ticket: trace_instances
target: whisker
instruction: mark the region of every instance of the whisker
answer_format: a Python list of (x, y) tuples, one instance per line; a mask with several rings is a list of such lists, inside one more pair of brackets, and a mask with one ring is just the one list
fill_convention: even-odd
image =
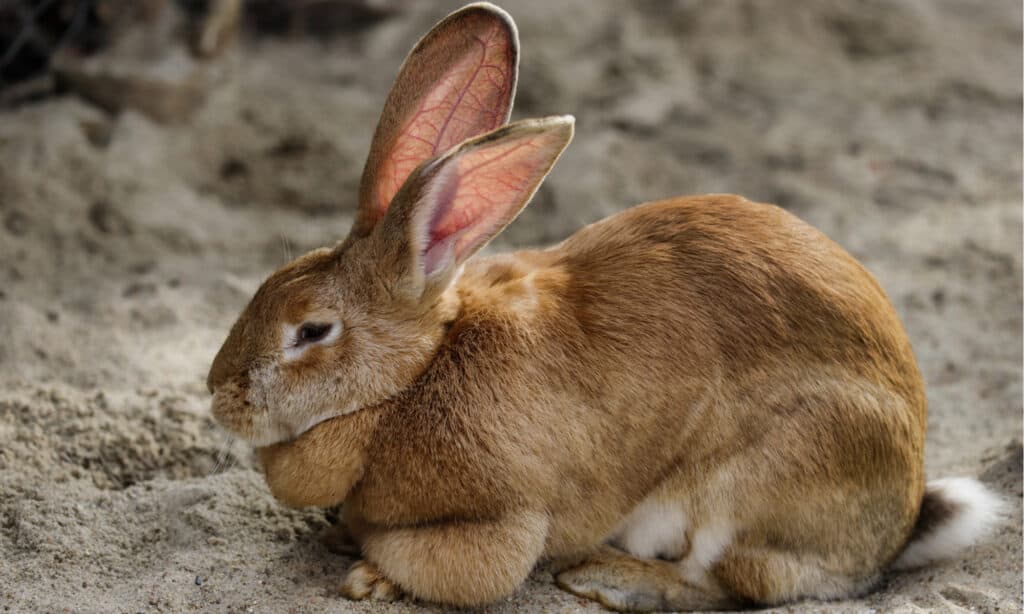
[(231, 454), (227, 456), (225, 465), (222, 471), (227, 471), (233, 468), (237, 462), (237, 458), (235, 454)]
[(223, 472), (231, 468), (235, 460), (234, 456), (231, 452), (231, 448), (234, 443), (234, 438), (230, 433), (226, 433), (225, 438), (216, 460), (215, 466), (211, 472), (211, 475)]
[(281, 232), (280, 237), (283, 251), (285, 259), (285, 263), (292, 261), (292, 253), (291, 246), (286, 236)]

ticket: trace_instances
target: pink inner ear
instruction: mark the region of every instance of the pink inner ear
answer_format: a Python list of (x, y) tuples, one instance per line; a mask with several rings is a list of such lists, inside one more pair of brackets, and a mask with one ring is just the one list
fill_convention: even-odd
[(535, 133), (528, 136), (480, 146), (458, 155), (436, 176), (429, 190), (431, 213), (427, 226), (424, 265), (427, 275), (443, 263), (447, 255), (460, 262), (491, 238), (519, 212), (545, 175), (564, 143), (556, 134)]
[(511, 44), (507, 29), (496, 24), (481, 34), (473, 34), (474, 43), (465, 57), (456, 61), (440, 80), (424, 96), (420, 104), (404, 124), (389, 154), (382, 164), (377, 189), (377, 206), (382, 214), (410, 173), (423, 161), (446, 151), (464, 140), (492, 130), (503, 124), (508, 114), (513, 75)]
[(517, 196), (527, 189), (532, 169), (530, 157), (521, 155), (517, 158), (515, 154), (532, 145), (528, 139), (474, 152), (461, 157), (457, 162), (454, 185), (448, 188), (453, 197), (449, 205), (439, 210), (431, 227), (431, 242), (440, 241), (500, 212), (504, 203), (515, 200)]

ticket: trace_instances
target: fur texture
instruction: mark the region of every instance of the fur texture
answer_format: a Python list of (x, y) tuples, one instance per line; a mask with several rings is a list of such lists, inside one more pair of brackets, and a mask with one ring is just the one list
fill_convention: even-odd
[[(495, 118), (506, 119), (514, 89), (518, 39), (508, 16), (489, 5), (472, 5), (448, 17), (412, 51), (387, 101), (364, 174), (359, 215), (348, 238), (332, 249), (312, 251), (268, 278), (239, 318), (210, 370), (214, 415), (223, 426), (257, 446), (273, 494), (293, 507), (344, 504), (344, 544), (357, 544), (364, 556), (341, 586), (350, 598), (392, 599), (403, 593), (454, 605), (486, 604), (515, 590), (538, 560), (552, 559), (560, 586), (618, 609), (704, 609), (845, 596), (867, 589), (893, 560), (922, 562), (978, 539), (990, 516), (990, 498), (972, 482), (950, 482), (925, 493), (923, 458), (927, 419), (924, 389), (907, 337), (885, 293), (866, 270), (831, 240), (779, 208), (728, 195), (681, 198), (640, 205), (582, 229), (556, 247), (481, 258), (470, 257), (517, 215), (573, 135), (571, 117), (521, 122), (493, 130)], [(332, 323), (331, 334), (296, 348), (302, 324)], [(930, 531), (920, 527), (935, 515), (918, 515), (923, 501), (954, 504)], [(467, 140), (449, 149), (448, 117), (459, 117)], [(478, 80), (469, 65), (491, 73)]]
[(949, 478), (928, 482), (918, 522), (910, 543), (893, 564), (895, 569), (910, 569), (922, 567), (935, 562), (950, 559), (989, 534), (1004, 517), (1007, 507), (1006, 502), (991, 492), (976, 480), (968, 478)]

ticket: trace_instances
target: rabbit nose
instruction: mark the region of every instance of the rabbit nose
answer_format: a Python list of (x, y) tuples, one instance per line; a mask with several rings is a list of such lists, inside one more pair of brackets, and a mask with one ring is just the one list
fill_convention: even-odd
[(232, 355), (227, 343), (225, 343), (214, 358), (208, 373), (207, 382), (207, 388), (211, 394), (231, 376), (236, 369), (235, 361), (231, 358)]
[(211, 394), (214, 394), (216, 389), (222, 382), (224, 378), (223, 375), (223, 370), (218, 368), (218, 362), (215, 360), (209, 371), (206, 381), (206, 387)]
[(216, 360), (210, 370), (206, 381), (206, 385), (208, 390), (211, 394), (215, 393), (216, 389), (228, 379), (227, 371), (221, 363)]
[[(215, 363), (214, 367), (210, 371), (206, 382), (208, 391), (212, 394), (215, 394), (217, 389), (219, 388), (230, 380), (235, 379), (230, 371), (219, 364)], [(239, 377), (240, 380), (245, 380), (245, 377)]]

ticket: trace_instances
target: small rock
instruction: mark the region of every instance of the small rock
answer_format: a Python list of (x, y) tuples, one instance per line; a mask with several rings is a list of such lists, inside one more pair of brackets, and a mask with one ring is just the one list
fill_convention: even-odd
[(7, 231), (14, 236), (24, 236), (28, 229), (28, 218), (21, 212), (16, 210), (9, 213), (5, 218), (4, 225)]
[(133, 274), (140, 275), (144, 275), (151, 272), (156, 269), (157, 263), (152, 260), (145, 260), (132, 264), (128, 269), (128, 271)]
[(309, 144), (303, 137), (292, 135), (284, 138), (266, 152), (273, 157), (298, 157), (307, 153), (309, 149)]
[(289, 527), (279, 527), (275, 532), (275, 537), (277, 541), (284, 542), (289, 542), (294, 541), (295, 537), (295, 533), (293, 529)]
[(121, 294), (125, 297), (135, 297), (152, 296), (156, 294), (156, 288), (155, 284), (144, 282), (130, 282), (125, 288)]
[(113, 127), (110, 122), (102, 121), (81, 121), (80, 126), (88, 141), (94, 146), (98, 148), (106, 148), (111, 143), (113, 132)]
[(242, 161), (234, 157), (230, 157), (223, 162), (220, 168), (220, 176), (224, 179), (228, 180), (248, 175), (248, 166)]
[(104, 234), (110, 234), (121, 235), (130, 234), (131, 230), (131, 225), (125, 216), (109, 202), (104, 200), (100, 200), (93, 203), (90, 207), (88, 213), (88, 217), (90, 221), (97, 230)]

